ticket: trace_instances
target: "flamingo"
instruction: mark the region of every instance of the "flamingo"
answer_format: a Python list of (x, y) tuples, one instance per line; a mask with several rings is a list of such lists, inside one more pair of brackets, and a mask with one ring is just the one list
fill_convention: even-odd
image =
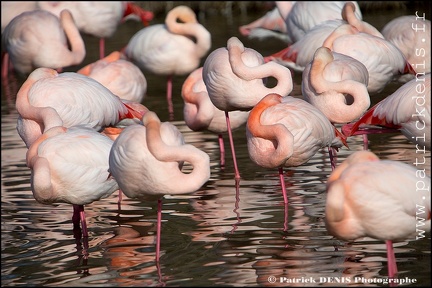
[[(424, 75), (418, 75), (413, 79), (403, 85), (393, 93), (376, 104), (371, 108), (356, 122), (347, 124), (342, 126), (342, 132), (348, 137), (353, 135), (368, 134), (386, 132), (394, 132), (398, 130), (410, 141), (416, 144), (416, 148), (420, 150), (431, 150), (431, 98), (431, 73)], [(370, 129), (369, 125), (381, 126), (389, 129)]]
[[(220, 110), (214, 106), (210, 99), (204, 82), (202, 76), (203, 67), (199, 67), (191, 73), (189, 75), (185, 80), (182, 87), (181, 94), (184, 101), (184, 107), (183, 111), (185, 123), (191, 130), (196, 131), (206, 130), (216, 134), (218, 134), (220, 153), (220, 165), (224, 167), (225, 161), (225, 151), (222, 133), (227, 132), (227, 126), (224, 111)], [(230, 126), (233, 130), (241, 126), (246, 123), (250, 111), (238, 111), (231, 111)]]
[(141, 20), (144, 26), (147, 26), (154, 16), (151, 11), (146, 11), (130, 1), (37, 1), (38, 9), (46, 10), (58, 16), (60, 15), (61, 10), (66, 9), (70, 10), (76, 22), (78, 29), (84, 33), (99, 38), (99, 43), (100, 59), (105, 58), (105, 39), (112, 37), (121, 23), (132, 16)]
[[(19, 74), (27, 75), (35, 69), (40, 67), (44, 67), (58, 69), (82, 63), (86, 54), (85, 45), (83, 40), (75, 24), (72, 14), (67, 10), (61, 10), (60, 19), (50, 12), (41, 10), (33, 10), (24, 12), (13, 19), (5, 28), (2, 34), (2, 47), (4, 47), (6, 53), (3, 57), (2, 62), (2, 76), (5, 77), (8, 72), (10, 60), (14, 68)], [(71, 50), (67, 47), (70, 43)]]
[[(307, 28), (295, 29), (300, 31), (295, 43), (269, 56), (265, 56), (265, 61), (275, 61), (295, 71), (302, 72), (312, 59), (317, 49), (321, 47), (328, 36), (332, 34), (335, 29), (344, 24), (349, 24), (353, 26), (359, 31), (367, 33), (383, 38), (378, 30), (368, 23), (361, 20), (362, 18), (357, 2), (325, 2), (321, 3), (305, 2), (300, 2), (298, 7), (303, 7), (303, 12), (293, 12), (293, 15), (300, 14), (292, 17), (294, 22), (300, 22), (292, 26), (308, 27)], [(313, 18), (305, 8), (312, 5), (313, 11), (322, 5), (321, 10), (328, 12), (332, 15), (329, 19), (325, 20), (325, 18), (313, 25), (305, 23), (301, 24), (305, 19)], [(321, 11), (318, 15), (327, 14)], [(306, 14), (300, 17), (301, 13)], [(338, 16), (334, 13), (338, 11)]]
[[(339, 148), (346, 144), (344, 137), (330, 122), (325, 115), (314, 106), (304, 100), (289, 96), (282, 97), (281, 95), (274, 93), (270, 93), (261, 99), (251, 111), (247, 122), (246, 131), (248, 152), (252, 161), (258, 165), (265, 168), (278, 168), (282, 189), (284, 199), (284, 203), (288, 203), (286, 190), (284, 184), (283, 167), (292, 167), (299, 166), (310, 160), (320, 148), (328, 147), (329, 151)], [(330, 158), (332, 163), (332, 167), (334, 167), (332, 152), (330, 152)]]
[[(17, 130), (20, 136), (28, 147), (46, 130), (55, 126), (63, 126), (67, 128), (77, 125), (87, 125), (97, 131), (101, 131), (104, 127), (114, 125), (126, 118), (131, 118), (139, 121), (148, 109), (141, 104), (122, 100), (97, 81), (89, 77), (77, 73), (69, 72), (59, 73), (51, 68), (38, 68), (33, 71), (22, 85), (17, 94), (16, 103), (16, 108), (19, 114), (17, 125)], [(34, 116), (42, 112), (38, 111), (44, 111), (42, 115), (43, 121)], [(60, 118), (51, 115), (59, 114)]]
[[(56, 126), (46, 130), (37, 140), (32, 143), (27, 152), (26, 157), (27, 166), (31, 169), (31, 187), (34, 198), (40, 203), (45, 204), (65, 203), (72, 204), (74, 212), (72, 218), (74, 229), (78, 228), (81, 219), (82, 235), (88, 237), (84, 206), (98, 200), (109, 196), (119, 189), (116, 181), (110, 176), (108, 171), (109, 165), (108, 160), (113, 141), (107, 137), (90, 128), (76, 126), (68, 128), (61, 126)], [(39, 120), (45, 118), (43, 109), (36, 113)], [(57, 113), (57, 120), (62, 121)], [(50, 116), (55, 118), (55, 113)]]
[[(275, 1), (276, 5), (285, 21), (288, 36), (293, 44), (298, 41), (310, 30), (316, 26), (330, 20), (342, 19), (341, 14), (346, 1), (325, 1), (321, 2), (305, 1), (296, 1), (290, 10), (289, 5), (285, 3), (287, 1)], [(355, 12), (357, 18), (362, 19), (362, 15), (357, 1), (350, 2), (356, 7)]]
[(204, 57), (211, 47), (211, 37), (210, 33), (204, 26), (197, 22), (195, 13), (187, 6), (180, 5), (172, 9), (167, 15), (165, 20), (165, 24), (159, 24), (151, 25), (140, 30), (135, 34), (131, 38), (124, 50), (125, 55), (141, 69), (157, 75), (167, 75), (167, 94), (168, 108), (171, 118), (173, 118), (172, 91), (172, 79), (173, 75), (185, 75), (190, 73), (200, 65), (201, 58)]
[[(336, 52), (350, 56), (364, 64), (369, 72), (368, 93), (377, 93), (383, 90), (386, 85), (396, 77), (405, 74), (414, 74), (416, 73), (400, 50), (390, 42), (386, 40), (378, 30), (369, 24), (356, 18), (353, 12), (354, 7), (351, 3), (346, 5), (343, 17), (349, 23), (340, 25), (328, 36), (322, 45)], [(352, 49), (354, 44), (357, 49)]]
[[(222, 47), (215, 50), (206, 58), (203, 68), (203, 79), (211, 101), (217, 108), (225, 112), (227, 126), (234, 163), (235, 175), (236, 180), (240, 180), (240, 175), (237, 166), (234, 147), (230, 125), (229, 112), (237, 110), (244, 111), (249, 111), (262, 99), (263, 95), (270, 93), (277, 93), (284, 96), (290, 94), (293, 88), (291, 73), (288, 68), (273, 62), (265, 63), (261, 54), (253, 49), (244, 47), (243, 43), (236, 37), (231, 37), (227, 42), (227, 47)], [(277, 80), (277, 84), (271, 88), (266, 87), (265, 83), (268, 77), (273, 77)]]
[(141, 70), (134, 64), (126, 59), (122, 59), (122, 53), (118, 51), (115, 51), (110, 54), (102, 59), (101, 59), (89, 64), (77, 71), (77, 73), (83, 74), (96, 80), (109, 89), (114, 94), (123, 99), (141, 103), (145, 96), (147, 89), (147, 81)]
[[(266, 39), (270, 37), (274, 37), (288, 43), (292, 42), (289, 38), (284, 18), (282, 18), (278, 8), (276, 7), (258, 19), (248, 24), (242, 25), (239, 27), (239, 31), (242, 35), (251, 39), (258, 38), (256, 39), (262, 40)], [(288, 6), (287, 9), (291, 9), (295, 2), (296, 1), (283, 1), (284, 5)]]
[(348, 123), (361, 117), (370, 106), (370, 98), (367, 90), (369, 74), (366, 67), (354, 58), (335, 52), (332, 53), (328, 48), (321, 47), (316, 50), (313, 60), (304, 70), (302, 76), (302, 92), (303, 98), (323, 112), (328, 119), (333, 123)]
[(430, 188), (424, 188), (430, 184), (430, 177), (419, 172), (415, 167), (399, 161), (387, 160), (380, 160), (372, 151), (357, 151), (352, 154), (333, 171), (327, 180), (327, 196), (325, 210), (325, 224), (329, 234), (346, 241), (353, 241), (364, 236), (386, 241), (388, 266), (388, 277), (392, 278), (398, 273), (395, 255), (393, 249), (393, 242), (417, 236), (422, 231), (430, 231), (430, 217), (431, 213), (430, 204)]
[[(210, 179), (210, 162), (209, 155), (192, 145), (185, 144), (183, 136), (175, 126), (169, 122), (161, 122), (154, 111), (148, 111), (142, 118), (143, 125), (138, 124), (127, 126), (114, 142), (109, 157), (109, 171), (117, 181), (122, 192), (130, 198), (134, 198), (146, 201), (153, 201), (157, 199), (158, 203), (156, 258), (156, 262), (159, 262), (160, 250), (161, 221), (162, 199), (163, 195), (176, 195), (196, 192)], [(193, 166), (193, 170), (189, 173), (182, 173), (182, 167), (185, 162)]]
[[(431, 46), (431, 21), (416, 13), (416, 15), (405, 15), (395, 18), (386, 24), (381, 31), (382, 35), (389, 41), (399, 48), (413, 68), (418, 73), (431, 73), (431, 56), (428, 52)], [(399, 81), (406, 82), (412, 79), (412, 75), (408, 74), (400, 77)]]

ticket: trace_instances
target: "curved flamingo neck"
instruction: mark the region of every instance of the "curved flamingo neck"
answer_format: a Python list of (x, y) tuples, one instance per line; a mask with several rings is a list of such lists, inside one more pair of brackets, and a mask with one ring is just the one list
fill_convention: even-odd
[(41, 125), (42, 131), (45, 131), (53, 127), (58, 126), (63, 126), (63, 122), (57, 111), (51, 107), (36, 107), (30, 104), (28, 96), (29, 96), (29, 91), (34, 83), (41, 79), (57, 77), (58, 73), (54, 69), (46, 68), (38, 68), (31, 73), (27, 79), (23, 84), (17, 94), (16, 103), (16, 109), (23, 119), (33, 120), (34, 121)]
[(292, 92), (293, 86), (291, 74), (289, 69), (275, 62), (271, 61), (259, 66), (251, 67), (245, 65), (242, 59), (242, 55), (245, 51), (245, 48), (242, 42), (236, 37), (232, 37), (227, 41), (227, 46), (230, 64), (233, 71), (237, 76), (245, 80), (250, 81), (256, 79), (262, 79), (268, 77), (274, 77), (277, 81), (277, 85), (271, 89), (263, 85), (264, 90), (262, 93), (268, 94), (273, 93), (279, 94), (285, 96)]
[(178, 185), (175, 191), (175, 194), (191, 193), (199, 189), (210, 177), (210, 160), (208, 154), (189, 144), (178, 146), (170, 146), (163, 142), (160, 132), (161, 123), (155, 112), (149, 111), (143, 116), (143, 123), (146, 128), (146, 139), (148, 148), (155, 158), (164, 162), (178, 162), (183, 161), (188, 162), (194, 167), (191, 173), (186, 174), (180, 170), (173, 170), (169, 172), (173, 183), (182, 183), (182, 185)]
[(270, 125), (262, 125), (260, 120), (263, 112), (270, 107), (280, 104), (282, 101), (282, 96), (273, 93), (266, 95), (251, 111), (247, 123), (247, 129), (252, 136), (272, 141), (275, 148), (275, 150), (266, 155), (263, 165), (269, 167), (281, 167), (291, 157), (294, 152), (293, 149), (294, 137), (290, 131), (282, 124), (278, 123)]
[(354, 3), (350, 2), (346, 2), (342, 10), (342, 16), (343, 20), (347, 21), (347, 22), (361, 32), (367, 33), (381, 38), (385, 38), (384, 37), (375, 27), (364, 21), (356, 17), (355, 10), (356, 9)]
[(333, 46), (333, 42), (339, 37), (345, 35), (356, 34), (360, 32), (357, 28), (349, 24), (342, 24), (335, 29), (324, 41), (322, 46), (328, 48), (332, 50)]
[[(332, 53), (328, 48), (322, 47), (317, 50), (311, 65), (310, 74), (310, 82), (311, 86), (315, 91), (318, 97), (326, 97), (326, 91), (336, 91), (337, 94), (332, 93), (331, 96), (326, 98), (326, 102), (331, 109), (338, 109), (338, 113), (352, 117), (360, 117), (370, 105), (370, 99), (366, 84), (349, 79), (333, 82), (329, 81), (324, 78), (324, 68), (335, 59)], [(350, 94), (353, 98), (352, 103), (347, 103), (344, 94)]]
[(202, 25), (198, 23), (195, 13), (189, 7), (185, 6), (177, 6), (168, 13), (165, 20), (165, 24), (169, 32), (185, 36), (194, 38), (196, 52), (198, 57), (202, 57), (207, 53), (211, 46), (211, 36), (210, 32), (205, 29)]
[(86, 53), (84, 40), (83, 40), (70, 11), (68, 10), (62, 10), (60, 14), (60, 21), (69, 42), (71, 46), (72, 53), (70, 54), (72, 59), (71, 58), (72, 63), (70, 63), (66, 66), (77, 64), (79, 64), (84, 60)]

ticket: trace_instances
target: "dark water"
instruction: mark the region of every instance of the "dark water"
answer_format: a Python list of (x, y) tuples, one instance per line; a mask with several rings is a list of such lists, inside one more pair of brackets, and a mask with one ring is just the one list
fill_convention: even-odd
[[(7, 79), (7, 86), (2, 85), (2, 158), (2, 194), (1, 272), (2, 286), (86, 286), (349, 286), (385, 286), (387, 271), (386, 250), (384, 242), (366, 238), (350, 243), (336, 240), (327, 234), (323, 221), (325, 202), (325, 182), (331, 170), (326, 151), (320, 151), (307, 163), (299, 167), (287, 169), (285, 177), (288, 191), (289, 205), (285, 209), (277, 171), (264, 169), (252, 163), (248, 156), (244, 126), (233, 132), (241, 180), (237, 190), (235, 185), (232, 160), (226, 136), (227, 158), (224, 170), (219, 165), (219, 152), (217, 136), (208, 132), (192, 132), (184, 123), (182, 113), (183, 103), (179, 92), (185, 77), (175, 77), (173, 86), (174, 108), (174, 123), (185, 136), (185, 140), (208, 153), (211, 158), (211, 179), (198, 191), (190, 195), (163, 198), (161, 256), (159, 265), (155, 264), (156, 203), (145, 203), (125, 198), (120, 212), (117, 207), (117, 194), (85, 206), (89, 230), (89, 257), (83, 260), (81, 242), (74, 239), (71, 222), (72, 206), (65, 204), (50, 206), (40, 204), (34, 200), (30, 187), (30, 171), (25, 164), (26, 147), (15, 131), (17, 113), (14, 107), (14, 93), (25, 79)], [(430, 233), (423, 239), (394, 243), (400, 278), (411, 284), (405, 286), (431, 286), (430, 259)], [(212, 33), (212, 50), (225, 45), (230, 36), (238, 36), (246, 47), (253, 48), (265, 56), (278, 51), (286, 46), (278, 40), (254, 41), (240, 37), (237, 26), (256, 20), (261, 14), (223, 16), (209, 13), (198, 20)], [(415, 147), (400, 134), (371, 135), (369, 148), (383, 159), (391, 159), (411, 163), (416, 159)], [(146, 74), (148, 91), (143, 103), (164, 121), (169, 120), (165, 96), (165, 78)], [(121, 49), (132, 35), (142, 27), (130, 20), (121, 26), (115, 36), (107, 41), (107, 53)], [(377, 11), (364, 12), (364, 19), (379, 29), (389, 20), (400, 15), (415, 13), (407, 10)], [(97, 39), (85, 37), (88, 53), (83, 65), (95, 61), (98, 56)], [(338, 162), (342, 161), (354, 151), (363, 149), (362, 139), (354, 137), (348, 143), (352, 151), (343, 148), (338, 155)], [(401, 84), (392, 83), (381, 93), (372, 97), (372, 101), (377, 102), (397, 89)], [(300, 95), (301, 74), (295, 74), (293, 95)], [(430, 151), (424, 167), (430, 176)], [(153, 23), (160, 23), (164, 19), (156, 19)], [(277, 283), (269, 283), (273, 276)], [(71, 72), (79, 67), (70, 67)]]

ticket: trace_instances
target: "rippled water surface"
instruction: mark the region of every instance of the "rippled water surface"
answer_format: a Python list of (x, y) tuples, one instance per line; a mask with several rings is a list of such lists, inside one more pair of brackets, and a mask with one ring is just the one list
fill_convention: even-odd
[[(174, 108), (174, 123), (185, 136), (185, 140), (208, 153), (211, 159), (211, 178), (200, 190), (190, 195), (172, 197), (166, 196), (163, 201), (161, 252), (160, 264), (155, 264), (156, 203), (146, 203), (125, 198), (119, 211), (117, 204), (117, 193), (86, 206), (89, 235), (88, 258), (82, 257), (82, 242), (74, 237), (71, 220), (72, 206), (67, 204), (52, 206), (39, 204), (33, 197), (30, 187), (30, 172), (25, 163), (26, 148), (15, 129), (17, 114), (14, 105), (16, 91), (25, 79), (13, 77), (3, 80), (2, 91), (1, 189), (2, 209), (1, 258), (2, 286), (247, 286), (382, 286), (387, 274), (386, 248), (384, 242), (366, 238), (350, 243), (339, 241), (328, 235), (323, 220), (326, 194), (325, 185), (331, 169), (326, 150), (320, 151), (307, 163), (299, 167), (286, 169), (285, 180), (288, 191), (289, 205), (284, 206), (277, 170), (259, 168), (249, 159), (246, 143), (245, 128), (241, 127), (233, 133), (241, 179), (237, 187), (235, 183), (228, 136), (224, 135), (227, 152), (226, 167), (220, 168), (218, 138), (209, 132), (193, 132), (184, 124), (182, 111), (183, 107), (180, 90), (185, 77), (175, 77), (173, 86)], [(212, 34), (212, 50), (224, 46), (229, 37), (238, 36), (247, 47), (255, 49), (265, 56), (285, 48), (280, 40), (254, 41), (240, 37), (237, 26), (253, 21), (263, 14), (257, 14), (224, 16), (208, 13), (207, 17), (198, 19)], [(430, 257), (430, 233), (423, 239), (394, 243), (400, 278), (413, 283), (407, 286), (431, 286)], [(382, 158), (411, 163), (416, 159), (415, 147), (400, 134), (371, 135), (369, 148)], [(165, 78), (147, 74), (148, 92), (143, 102), (149, 109), (155, 111), (163, 121), (168, 121)], [(132, 35), (142, 27), (138, 23), (130, 21), (122, 25), (114, 37), (107, 41), (107, 53), (121, 49)], [(382, 11), (377, 10), (364, 13), (364, 19), (379, 29), (387, 22), (397, 16), (415, 12), (403, 10)], [(356, 136), (348, 141), (350, 149), (343, 148), (338, 155), (339, 163), (354, 151), (363, 149), (362, 137)], [(88, 53), (84, 65), (98, 59), (97, 39), (85, 37)], [(374, 103), (396, 90), (401, 84), (392, 82), (384, 91), (371, 99)], [(300, 95), (301, 74), (295, 73), (293, 95)], [(430, 176), (430, 151), (424, 166)], [(156, 19), (153, 23), (160, 23), (164, 19)], [(70, 72), (79, 67), (71, 67)]]

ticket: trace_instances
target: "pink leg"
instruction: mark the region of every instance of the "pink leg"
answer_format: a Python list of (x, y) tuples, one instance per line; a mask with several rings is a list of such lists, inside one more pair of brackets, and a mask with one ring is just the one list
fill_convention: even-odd
[(75, 229), (79, 228), (80, 222), (81, 220), (82, 233), (83, 237), (88, 237), (88, 231), (87, 229), (85, 216), (84, 207), (83, 205), (73, 205), (73, 210), (74, 210), (72, 218), (72, 220), (74, 228)]
[(234, 161), (235, 177), (236, 180), (239, 180), (240, 178), (239, 170), (238, 170), (236, 158), (235, 152), (233, 139), (230, 123), (229, 115), (227, 111), (225, 111), (227, 125), (231, 149), (232, 153), (233, 161)]
[(219, 134), (218, 136), (220, 152), (220, 166), (223, 167), (225, 166), (225, 150), (224, 145), (223, 138), (222, 134)]
[(160, 255), (160, 248), (161, 230), (161, 221), (162, 215), (161, 217), (162, 205), (162, 198), (158, 199), (157, 223), (157, 227), (156, 244), (156, 263), (160, 262), (159, 261)]
[(2, 79), (4, 79), (8, 76), (9, 70), (9, 66), (10, 62), (9, 55), (8, 53), (2, 53)]
[(285, 183), (284, 176), (283, 168), (281, 167), (278, 168), (280, 181), (282, 189), (283, 196), (284, 200), (284, 204), (288, 204), (287, 194), (286, 189)]
[(171, 120), (175, 119), (174, 118), (174, 112), (172, 98), (172, 75), (169, 75), (167, 79), (167, 96), (168, 108), (170, 119)]
[(122, 194), (123, 194), (121, 190), (119, 188), (118, 192), (119, 190), (118, 197), (118, 209), (121, 210), (121, 208)]
[(387, 252), (388, 270), (388, 276), (389, 278), (393, 278), (398, 275), (396, 274), (398, 273), (397, 268), (396, 260), (394, 252), (393, 245), (392, 241), (388, 240), (386, 242)]
[(105, 56), (105, 40), (104, 38), (100, 38), (99, 45), (100, 55), (100, 59), (104, 58)]
[(337, 152), (335, 148), (331, 147), (328, 148), (329, 155), (332, 171), (335, 169), (337, 161)]
[(367, 134), (363, 134), (363, 138), (364, 150), (368, 150), (368, 138)]
[(84, 206), (82, 205), (80, 205), (80, 216), (82, 229), (83, 237), (88, 237), (88, 232), (86, 223), (86, 219), (84, 210)]

